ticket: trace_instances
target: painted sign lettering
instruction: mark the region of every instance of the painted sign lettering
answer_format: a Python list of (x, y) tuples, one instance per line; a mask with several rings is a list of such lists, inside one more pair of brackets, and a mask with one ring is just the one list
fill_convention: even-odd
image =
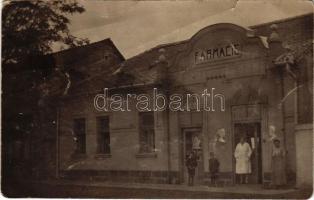
[(236, 44), (232, 45), (228, 45), (221, 47), (214, 48), (203, 50), (196, 51), (194, 55), (194, 59), (196, 64), (199, 64), (209, 62), (215, 60), (221, 59), (229, 57), (236, 57), (240, 55), (240, 51), (239, 53), (240, 48), (240, 44)]

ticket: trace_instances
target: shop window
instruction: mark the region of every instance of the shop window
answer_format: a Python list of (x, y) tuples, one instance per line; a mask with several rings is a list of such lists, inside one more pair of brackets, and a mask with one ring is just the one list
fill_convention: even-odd
[(98, 117), (97, 120), (97, 152), (100, 154), (110, 154), (110, 141), (109, 116), (105, 116), (101, 117)]
[(154, 152), (155, 148), (155, 140), (154, 121), (154, 112), (140, 112), (139, 115), (139, 123), (140, 121), (139, 128), (139, 134), (140, 144), (139, 153), (150, 153)]
[(75, 153), (80, 154), (85, 154), (86, 152), (86, 134), (85, 119), (83, 118), (79, 118), (81, 119), (74, 119), (74, 123), (73, 128), (75, 136), (76, 145), (76, 149)]

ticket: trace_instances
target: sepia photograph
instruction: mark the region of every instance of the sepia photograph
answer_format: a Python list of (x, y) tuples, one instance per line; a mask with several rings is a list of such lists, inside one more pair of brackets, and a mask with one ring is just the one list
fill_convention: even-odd
[(1, 0), (1, 70), (1, 198), (76, 198), (137, 199), (313, 199), (313, 7), (313, 1), (305, 0), (88, 0)]

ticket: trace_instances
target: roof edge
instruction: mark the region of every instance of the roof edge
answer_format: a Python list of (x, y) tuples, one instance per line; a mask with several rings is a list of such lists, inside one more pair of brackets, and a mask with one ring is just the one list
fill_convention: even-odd
[(314, 12), (309, 12), (311, 13), (307, 13), (299, 15), (286, 18), (276, 20), (268, 22), (263, 23), (250, 26), (249, 27), (249, 28), (254, 29), (258, 27), (269, 25), (277, 23), (281, 23), (292, 20), (299, 18), (300, 18), (312, 15), (313, 16), (314, 16)]
[[(168, 47), (186, 43), (186, 42), (190, 41), (193, 36), (203, 29), (204, 29), (209, 26), (215, 25), (221, 23), (214, 23), (216, 24), (209, 25), (201, 29), (191, 37), (185, 40), (173, 42), (161, 44), (155, 46), (138, 54), (126, 59), (127, 60), (133, 59), (142, 55), (148, 52), (150, 52), (157, 49), (162, 48)], [(291, 20), (304, 17), (309, 15), (313, 15), (314, 17), (314, 12), (309, 12), (311, 13), (307, 13), (300, 15), (290, 17), (276, 20), (269, 22), (259, 24), (251, 26), (242, 26), (235, 24), (234, 25), (242, 27), (242, 28), (255, 31), (254, 29), (263, 26), (270, 25), (276, 23), (280, 23)], [(225, 23), (228, 24), (234, 24), (232, 23)], [(258, 36), (257, 34), (256, 36)]]
[(120, 57), (124, 62), (125, 58), (122, 54), (118, 49), (111, 39), (112, 38), (105, 38), (105, 39), (95, 42), (83, 45), (70, 48), (55, 52), (48, 54), (46, 55), (56, 55), (61, 54), (65, 52), (71, 51), (82, 48), (86, 48), (86, 47), (98, 44), (104, 42), (108, 42), (114, 49), (114, 51), (116, 51), (119, 57)]

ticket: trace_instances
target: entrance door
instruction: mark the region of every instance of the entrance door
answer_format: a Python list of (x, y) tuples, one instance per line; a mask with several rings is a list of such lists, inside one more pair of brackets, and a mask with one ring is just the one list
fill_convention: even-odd
[[(257, 184), (262, 182), (262, 170), (261, 139), (261, 127), (260, 123), (238, 123), (234, 124), (234, 149), (238, 143), (239, 143), (242, 136), (245, 138), (247, 143), (251, 146), (252, 151), (251, 160), (251, 164), (252, 172), (249, 176), (249, 183), (253, 184)], [(238, 177), (236, 175), (236, 183), (239, 183)], [(234, 160), (234, 167), (235, 165), (235, 158)]]
[(204, 173), (203, 160), (203, 156), (201, 136), (201, 129), (199, 128), (186, 128), (188, 129), (183, 129), (183, 164), (182, 162), (183, 167), (183, 171), (184, 183), (186, 183), (187, 185), (188, 179), (188, 175), (186, 165), (186, 159), (188, 155), (193, 149), (197, 151), (198, 157), (198, 164), (195, 171), (194, 184), (197, 185), (202, 184), (203, 177)]

